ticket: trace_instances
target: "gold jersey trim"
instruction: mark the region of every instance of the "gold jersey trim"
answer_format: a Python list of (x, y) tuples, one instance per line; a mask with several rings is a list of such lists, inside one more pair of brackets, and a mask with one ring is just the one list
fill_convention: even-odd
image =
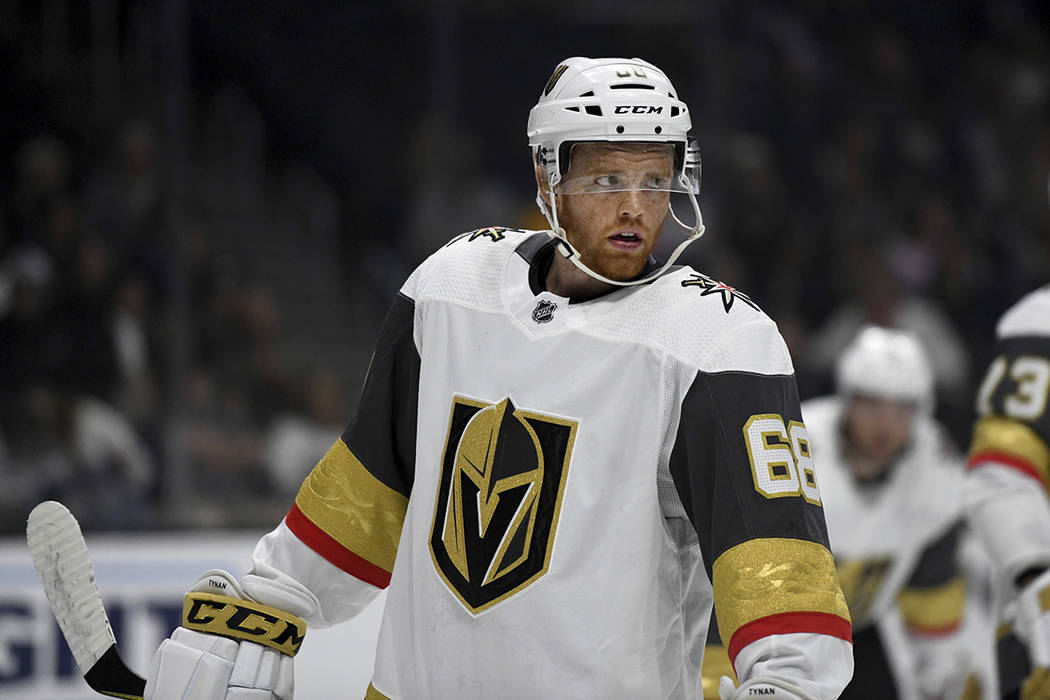
[(1016, 421), (992, 415), (987, 415), (978, 420), (975, 426), (973, 440), (970, 451), (971, 461), (983, 453), (1004, 453), (1021, 460), (1034, 469), (1044, 485), (1050, 483), (1050, 447), (1031, 427)]
[(366, 695), (364, 696), (364, 700), (390, 700), (392, 699), (385, 695), (380, 692), (370, 683), (366, 691)]
[(392, 571), (408, 502), (407, 497), (383, 483), (369, 472), (343, 441), (339, 438), (310, 473), (300, 489), (295, 502), (304, 515), (339, 544), (365, 560), (387, 571)]
[(942, 631), (956, 627), (962, 619), (966, 601), (966, 583), (961, 577), (957, 577), (941, 586), (930, 588), (906, 588), (898, 596), (897, 601), (904, 621), (910, 627), (930, 631)]
[(852, 620), (857, 626), (869, 622), (871, 609), (892, 567), (893, 559), (886, 556), (865, 558), (840, 560), (836, 562), (837, 576), (849, 608)]
[(823, 545), (806, 540), (783, 538), (757, 538), (732, 547), (717, 558), (712, 567), (718, 626), (724, 640), (731, 640), (740, 627), (755, 620), (784, 613), (825, 613), (839, 617), (848, 622), (850, 617), (845, 598), (839, 585), (831, 552)]

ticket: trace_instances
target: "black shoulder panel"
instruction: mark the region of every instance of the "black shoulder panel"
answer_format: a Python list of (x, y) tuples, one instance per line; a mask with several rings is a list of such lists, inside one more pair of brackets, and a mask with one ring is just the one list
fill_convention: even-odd
[(355, 416), (343, 434), (343, 440), (369, 472), (390, 488), (408, 496), (413, 482), (420, 359), (414, 343), (414, 301), (400, 293), (390, 308), (381, 328)]
[[(709, 573), (714, 560), (731, 547), (754, 538), (790, 538), (810, 541), (829, 546), (824, 513), (816, 496), (813, 471), (809, 469), (810, 486), (808, 493), (777, 492), (783, 480), (804, 472), (798, 466), (811, 464), (794, 376), (754, 374), (740, 371), (709, 374), (699, 373), (684, 400), (676, 440), (670, 460), (670, 470), (682, 502), (698, 534), (704, 561)], [(760, 470), (769, 475), (769, 489), (757, 477)], [(802, 460), (791, 457), (800, 452)]]
[(925, 547), (915, 568), (908, 579), (906, 586), (910, 588), (936, 588), (949, 582), (958, 575), (957, 551), (961, 527), (961, 520), (952, 525), (941, 535)]

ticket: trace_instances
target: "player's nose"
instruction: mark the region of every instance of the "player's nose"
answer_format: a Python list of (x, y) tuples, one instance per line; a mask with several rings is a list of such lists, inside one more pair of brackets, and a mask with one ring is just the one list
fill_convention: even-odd
[(642, 192), (636, 189), (623, 191), (619, 204), (619, 216), (626, 218), (638, 218), (644, 213), (645, 209)]

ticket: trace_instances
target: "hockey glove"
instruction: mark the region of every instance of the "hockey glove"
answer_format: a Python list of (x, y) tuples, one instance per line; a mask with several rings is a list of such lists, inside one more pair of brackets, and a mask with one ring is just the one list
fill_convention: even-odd
[(748, 700), (756, 697), (767, 698), (771, 700), (817, 700), (795, 686), (782, 681), (766, 678), (758, 678), (747, 681), (735, 688), (732, 680), (724, 675), (720, 680), (719, 691), (722, 700)]
[(205, 573), (186, 596), (183, 611), (183, 626), (178, 627), (169, 639), (164, 640), (153, 657), (145, 690), (145, 700), (181, 700), (188, 697), (197, 700), (291, 700), (293, 693), (293, 657), (298, 650), (305, 632), (305, 623), (296, 616), (253, 601), (245, 594), (232, 575), (224, 571), (215, 570)]

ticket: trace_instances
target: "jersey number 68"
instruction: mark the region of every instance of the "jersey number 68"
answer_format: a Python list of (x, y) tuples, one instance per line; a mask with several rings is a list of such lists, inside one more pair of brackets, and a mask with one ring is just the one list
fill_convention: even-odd
[(793, 420), (786, 423), (779, 414), (758, 414), (750, 417), (743, 427), (743, 432), (753, 475), (755, 489), (768, 499), (800, 495), (807, 501), (816, 505), (821, 505), (806, 427), (802, 422)]

